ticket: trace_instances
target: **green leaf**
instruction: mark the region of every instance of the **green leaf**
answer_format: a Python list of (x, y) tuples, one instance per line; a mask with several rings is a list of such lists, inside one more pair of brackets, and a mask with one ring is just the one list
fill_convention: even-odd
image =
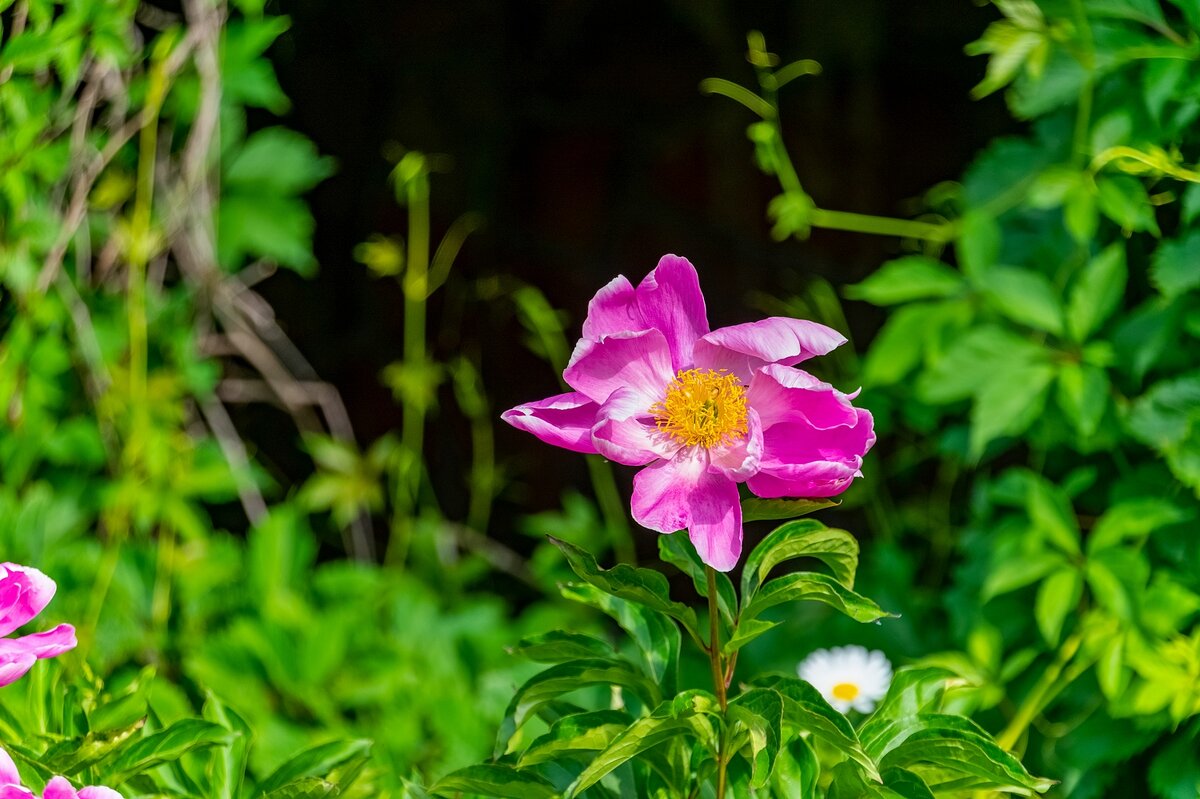
[(294, 782), (309, 779), (324, 779), (337, 769), (349, 769), (355, 771), (367, 762), (371, 754), (372, 742), (367, 740), (334, 741), (333, 742), (312, 747), (297, 754), (281, 765), (260, 784), (259, 789), (264, 795)]
[(1167, 500), (1146, 498), (1130, 500), (1112, 506), (1097, 520), (1087, 539), (1086, 546), (1089, 554), (1132, 540), (1138, 544), (1155, 530), (1195, 518), (1194, 514)]
[(911, 255), (887, 262), (863, 281), (845, 288), (845, 295), (851, 299), (864, 300), (876, 305), (891, 305), (921, 299), (950, 297), (964, 290), (964, 281), (960, 274), (948, 266), (934, 259), (919, 255)]
[[(660, 557), (665, 561), (675, 566), (691, 578), (697, 593), (704, 598), (708, 598), (708, 589), (706, 568), (688, 537), (688, 532), (683, 530), (667, 535), (659, 535), (658, 540)], [(737, 606), (737, 599), (733, 585), (726, 573), (716, 572), (717, 600), (720, 614), (728, 625), (732, 625)]]
[(1124, 294), (1128, 278), (1124, 244), (1113, 244), (1090, 261), (1077, 276), (1070, 291), (1067, 310), (1067, 328), (1076, 341), (1083, 342), (1097, 330), (1119, 305)]
[(1162, 243), (1155, 252), (1150, 270), (1150, 279), (1159, 292), (1169, 299), (1200, 287), (1200, 241), (1200, 230), (1194, 230), (1177, 240)]
[(1160, 232), (1149, 196), (1142, 182), (1136, 178), (1125, 176), (1104, 176), (1097, 179), (1098, 194), (1097, 199), (1101, 211), (1128, 232), (1144, 231), (1159, 237)]
[(934, 799), (934, 795), (925, 781), (912, 772), (902, 768), (892, 767), (883, 771), (882, 776), (886, 787), (905, 799)]
[(881, 609), (872, 601), (846, 588), (836, 580), (824, 574), (797, 572), (773, 579), (766, 583), (743, 609), (741, 616), (743, 620), (755, 618), (768, 608), (787, 602), (809, 600), (821, 602), (859, 622), (871, 622), (882, 618), (896, 616)]
[(1149, 566), (1141, 554), (1125, 548), (1108, 548), (1094, 553), (1088, 558), (1085, 569), (1085, 578), (1099, 605), (1107, 609), (1122, 622), (1129, 624), (1135, 621), (1135, 594), (1143, 591), (1149, 570)]
[(681, 634), (678, 626), (666, 616), (641, 605), (615, 597), (587, 584), (565, 584), (559, 588), (564, 597), (595, 607), (612, 617), (633, 639), (642, 655), (646, 672), (657, 682), (661, 684), (664, 692), (669, 694), (675, 692), (676, 674), (681, 645)]
[(118, 786), (133, 777), (161, 764), (175, 762), (184, 754), (193, 750), (227, 743), (232, 739), (229, 731), (221, 725), (197, 719), (184, 719), (159, 732), (149, 734), (124, 748), (117, 757), (106, 766), (106, 782), (111, 786)]
[(825, 498), (813, 499), (767, 499), (753, 497), (742, 500), (743, 522), (792, 519), (838, 505), (839, 501)]
[(1157, 383), (1144, 395), (1135, 402), (1127, 420), (1130, 431), (1135, 438), (1151, 446), (1164, 456), (1170, 469), (1180, 481), (1189, 486), (1200, 496), (1200, 372), (1191, 372), (1177, 378)]
[(957, 246), (958, 256), (963, 273), (974, 281), (983, 275), (998, 261), (1001, 248), (1001, 229), (995, 218), (983, 211), (970, 210), (959, 221)]
[(889, 750), (879, 761), (881, 768), (908, 768), (919, 775), (926, 764), (935, 767), (939, 776), (956, 772), (973, 779), (972, 788), (998, 790), (1029, 796), (1046, 791), (1054, 785), (1054, 781), (1031, 776), (1017, 759), (1002, 749), (981, 729), (967, 718), (940, 714), (928, 714), (921, 717), (916, 725), (900, 743)]
[(748, 603), (761, 586), (769, 573), (779, 564), (798, 558), (816, 558), (829, 567), (835, 579), (848, 589), (852, 590), (858, 561), (859, 548), (857, 540), (846, 531), (827, 527), (814, 519), (786, 523), (780, 526), (763, 539), (747, 557), (742, 574), (741, 589), (744, 603)]
[(971, 409), (970, 446), (971, 457), (976, 460), (982, 456), (988, 444), (999, 437), (1020, 435), (1034, 422), (1044, 406), (1055, 371), (1050, 364), (1032, 363), (1010, 367), (994, 373), (978, 392)]
[(1067, 567), (1054, 572), (1040, 585), (1037, 595), (1035, 607), (1035, 618), (1042, 636), (1051, 647), (1057, 646), (1066, 617), (1076, 612), (1082, 591), (1082, 575), (1079, 570), (1073, 567)]
[(600, 751), (608, 747), (616, 736), (627, 728), (633, 722), (628, 713), (616, 710), (599, 710), (565, 716), (555, 721), (548, 732), (535, 739), (521, 755), (518, 764), (522, 768), (539, 763), (558, 760), (564, 755), (571, 756)]
[(1056, 394), (1058, 406), (1072, 423), (1082, 439), (1087, 440), (1096, 434), (1109, 403), (1111, 384), (1105, 371), (1089, 364), (1066, 362), (1059, 367)]
[(757, 619), (743, 619), (737, 626), (734, 633), (721, 647), (722, 654), (729, 656), (751, 642), (775, 627), (779, 626), (782, 622)]
[(1049, 550), (1034, 553), (1022, 552), (1013, 552), (1002, 558), (998, 550), (980, 593), (981, 601), (986, 602), (992, 598), (1024, 587), (1040, 580), (1047, 575), (1066, 565), (1068, 561), (1061, 553)]
[(940, 359), (922, 374), (917, 384), (918, 399), (934, 404), (945, 404), (973, 397), (991, 383), (997, 382), (999, 373), (1011, 371), (1028, 371), (1031, 366), (1048, 363), (1045, 350), (1027, 339), (1001, 327), (993, 325), (982, 325), (973, 328), (954, 342)]
[(315, 224), (306, 204), (294, 198), (275, 196), (251, 196), (234, 194), (222, 199), (218, 215), (218, 253), (221, 264), (228, 271), (236, 271), (246, 255), (270, 259), (293, 269), (303, 276), (309, 276), (315, 272), (316, 262), (312, 252), (312, 237)]
[(622, 599), (640, 604), (652, 610), (663, 613), (679, 621), (698, 636), (698, 624), (694, 609), (669, 599), (669, 585), (665, 577), (657, 571), (620, 564), (610, 569), (603, 569), (598, 566), (593, 556), (580, 548), (549, 535), (548, 539), (564, 553), (573, 571), (586, 582), (605, 592)]
[(1068, 232), (1078, 244), (1087, 245), (1095, 236), (1100, 221), (1097, 208), (1098, 200), (1097, 195), (1089, 185), (1080, 184), (1068, 192), (1064, 200), (1064, 223)]
[(817, 796), (817, 786), (820, 775), (820, 762), (812, 747), (801, 737), (796, 737), (780, 750), (774, 769), (773, 780), (774, 795), (785, 796), (813, 797)]
[(258, 131), (248, 137), (240, 150), (228, 163), (223, 185), (227, 189), (237, 189), (236, 193), (256, 195), (265, 194), (292, 195), (307, 191), (332, 174), (334, 170), (332, 159), (320, 156), (314, 144), (306, 137), (294, 131), (279, 126)]
[(713, 749), (715, 737), (711, 722), (704, 718), (707, 714), (719, 712), (716, 698), (704, 692), (693, 691), (661, 704), (651, 716), (637, 720), (614, 738), (611, 744), (599, 754), (575, 780), (566, 793), (566, 797), (574, 797), (596, 783), (612, 771), (643, 752), (664, 743), (683, 737), (693, 738)]
[(896, 672), (886, 695), (883, 700), (859, 729), (859, 739), (864, 750), (874, 762), (880, 762), (884, 756), (920, 726), (918, 717), (939, 710), (948, 681), (956, 678), (952, 672), (939, 668), (910, 668), (901, 668)]
[(764, 787), (770, 779), (781, 744), (784, 710), (782, 696), (775, 691), (763, 688), (752, 688), (734, 699), (728, 706), (727, 716), (732, 723), (731, 735), (735, 749), (739, 747), (739, 733), (745, 734), (750, 752), (748, 759), (752, 765), (751, 788)]
[(937, 303), (917, 303), (893, 310), (888, 317), (872, 342), (864, 360), (861, 379), (865, 386), (885, 386), (897, 383), (907, 376), (922, 362), (927, 338), (935, 327)]
[(1025, 502), (1027, 511), (1035, 529), (1044, 535), (1046, 540), (1068, 555), (1077, 555), (1081, 552), (1079, 526), (1070, 501), (1065, 493), (1045, 479), (1031, 472), (1026, 472), (1029, 478), (1026, 484)]
[(437, 782), (429, 791), (434, 794), (449, 797), (458, 797), (463, 794), (514, 799), (557, 799), (559, 793), (550, 782), (533, 772), (497, 764), (483, 764), (466, 767), (450, 773)]
[(784, 723), (796, 730), (808, 731), (817, 738), (842, 752), (870, 774), (877, 778), (874, 762), (863, 749), (853, 727), (843, 714), (832, 708), (817, 689), (798, 678), (779, 675), (764, 675), (751, 680), (751, 685), (773, 690), (783, 697)]
[(661, 699), (658, 686), (624, 662), (610, 659), (589, 659), (557, 664), (527, 680), (517, 691), (510, 702), (498, 734), (495, 752), (497, 757), (503, 754), (509, 741), (518, 729), (539, 710), (562, 695), (590, 685), (612, 686), (618, 685), (631, 690), (645, 702), (653, 705)]
[(253, 735), (249, 726), (240, 716), (210, 693), (207, 698), (203, 710), (204, 717), (226, 728), (231, 733), (232, 739), (229, 745), (216, 752), (212, 760), (211, 785), (214, 792), (214, 799), (237, 799), (245, 777), (250, 746)]
[(976, 278), (976, 282), (1002, 314), (1013, 321), (1038, 330), (1060, 335), (1063, 329), (1063, 310), (1056, 291), (1046, 277), (1040, 273), (1022, 268), (1007, 266), (994, 266)]
[(613, 658), (616, 654), (611, 645), (590, 635), (556, 630), (523, 638), (511, 651), (516, 654), (536, 662), (547, 663), (559, 663), (577, 659), (602, 658)]

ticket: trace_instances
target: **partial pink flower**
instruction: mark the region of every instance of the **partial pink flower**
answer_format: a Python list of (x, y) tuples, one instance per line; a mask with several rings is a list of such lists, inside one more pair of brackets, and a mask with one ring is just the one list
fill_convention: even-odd
[(646, 467), (635, 476), (631, 512), (640, 525), (666, 534), (685, 528), (703, 561), (722, 572), (734, 568), (741, 553), (742, 523), (738, 482), (760, 497), (829, 497), (843, 492), (860, 472), (863, 457), (875, 440), (871, 413), (853, 406), (852, 398), (793, 366), (842, 345), (847, 339), (828, 327), (809, 321), (777, 317), (710, 331), (696, 269), (685, 258), (667, 254), (636, 288), (622, 275), (610, 282), (591, 299), (583, 329), (563, 379), (575, 391), (506, 410), (502, 419), (548, 443), (580, 452), (597, 453), (621, 464)]
[[(37, 616), (46, 607), (57, 589), (55, 582), (37, 569), (4, 562), (0, 567), (0, 636), (8, 636)], [(61, 624), (49, 631), (12, 638), (0, 637), (0, 687), (10, 684), (25, 674), (38, 659), (55, 657), (77, 646), (73, 625)]]
[[(47, 782), (41, 799), (125, 799), (117, 791), (103, 786), (86, 787), (76, 791), (69, 781), (59, 775)], [(0, 799), (37, 799), (33, 792), (22, 786), (20, 776), (11, 758), (5, 750), (0, 747)]]

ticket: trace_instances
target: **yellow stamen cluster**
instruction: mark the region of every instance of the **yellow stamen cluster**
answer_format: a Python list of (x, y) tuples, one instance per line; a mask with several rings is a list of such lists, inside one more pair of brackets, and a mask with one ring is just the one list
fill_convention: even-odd
[(854, 700), (858, 697), (860, 690), (856, 684), (850, 683), (838, 683), (832, 687), (831, 692), (834, 697), (840, 700), (849, 702)]
[(733, 442), (745, 436), (748, 430), (745, 387), (736, 376), (724, 370), (706, 370), (693, 369), (679, 371), (667, 388), (664, 399), (650, 407), (649, 412), (655, 416), (657, 427), (683, 445), (709, 447)]

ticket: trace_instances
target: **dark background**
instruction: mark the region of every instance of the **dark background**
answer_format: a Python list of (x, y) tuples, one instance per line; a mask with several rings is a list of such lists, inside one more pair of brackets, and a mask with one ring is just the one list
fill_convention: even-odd
[[(400, 413), (378, 372), (401, 354), (401, 295), (394, 281), (373, 279), (350, 252), (373, 232), (404, 235), (405, 211), (396, 205), (386, 179), (399, 146), (449, 156), (454, 168), (433, 181), (434, 242), (463, 211), (482, 213), (487, 227), (466, 242), (448, 288), (430, 303), (430, 326), (435, 358), (465, 352), (479, 358), (494, 411), (558, 392), (553, 373), (524, 348), (510, 302), (473, 300), (479, 279), (505, 275), (534, 284), (571, 315), (574, 336), (593, 292), (619, 272), (637, 282), (666, 251), (688, 256), (699, 269), (713, 327), (761, 317), (744, 302), (749, 290), (794, 294), (812, 274), (840, 285), (855, 281), (900, 250), (895, 239), (817, 230), (808, 241), (772, 242), (764, 209), (779, 187), (755, 168), (745, 130), (753, 116), (730, 100), (700, 95), (699, 80), (718, 76), (751, 86), (755, 77), (745, 58), (745, 32), (757, 28), (784, 61), (813, 57), (825, 67), (822, 75), (795, 80), (781, 94), (789, 149), (806, 189), (823, 208), (905, 216), (915, 199), (940, 181), (957, 179), (980, 147), (1014, 126), (999, 96), (972, 102), (967, 92), (982, 76), (985, 59), (964, 56), (963, 45), (977, 38), (996, 13), (963, 0), (794, 0), (790, 2), (545, 0), (441, 0), (437, 2), (285, 0), (278, 6), (294, 23), (271, 53), (293, 109), (284, 120), (338, 160), (338, 173), (311, 193), (320, 275), (310, 282), (282, 273), (263, 289), (318, 372), (341, 389), (362, 445), (399, 426)], [(531, 510), (552, 507), (565, 485), (586, 483), (582, 460), (501, 425), (496, 446), (516, 482), (501, 507), (501, 522), (521, 505)], [(431, 421), (428, 456), (439, 498), (452, 517), (462, 505), (466, 455), (462, 423), (447, 388), (441, 413)], [(860, 349), (880, 322), (875, 310), (848, 302), (851, 338)], [(301, 473), (310, 466), (285, 460), (275, 464), (282, 472)], [(285, 419), (261, 420), (288, 437)], [(535, 477), (537, 492), (522, 490)]]

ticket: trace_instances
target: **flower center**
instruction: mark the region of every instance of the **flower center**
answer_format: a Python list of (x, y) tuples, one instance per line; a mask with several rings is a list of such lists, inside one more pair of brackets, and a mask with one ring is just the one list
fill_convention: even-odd
[(736, 376), (725, 371), (692, 369), (679, 371), (667, 388), (664, 399), (650, 407), (649, 412), (654, 415), (657, 427), (683, 445), (709, 447), (732, 442), (745, 436), (748, 430), (745, 387)]
[(842, 682), (834, 685), (831, 691), (832, 695), (836, 698), (843, 701), (853, 701), (859, 695), (860, 691), (859, 687), (855, 684)]

